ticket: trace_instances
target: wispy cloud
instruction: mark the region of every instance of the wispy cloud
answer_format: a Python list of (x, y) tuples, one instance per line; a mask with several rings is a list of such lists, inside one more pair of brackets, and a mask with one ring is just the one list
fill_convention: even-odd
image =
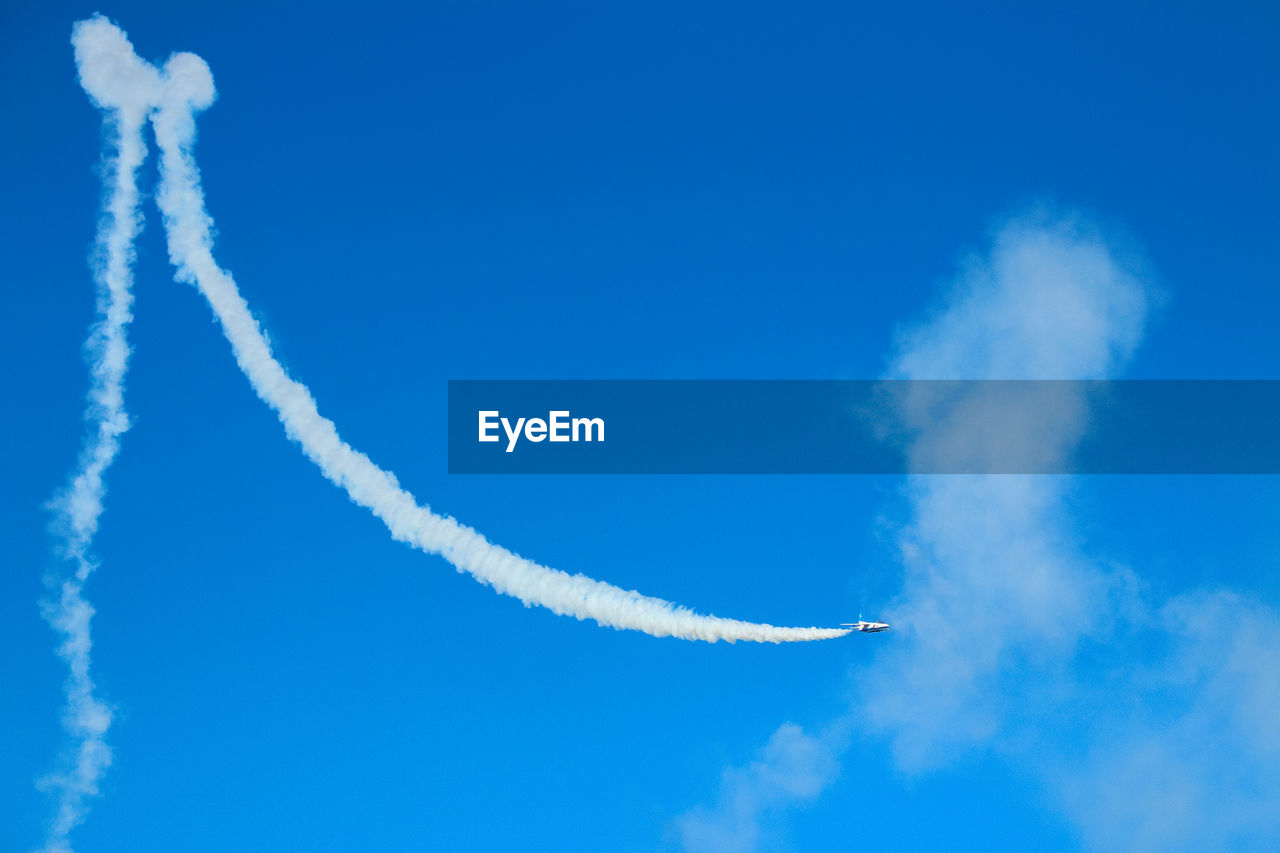
[(1084, 379), (1107, 377), (1124, 365), (1142, 339), (1151, 291), (1150, 285), (1139, 280), (1140, 260), (1124, 255), (1082, 217), (1037, 213), (1009, 221), (993, 233), (988, 253), (964, 259), (959, 273), (926, 320), (902, 328), (889, 369), (890, 376), (915, 379)]
[(1127, 641), (1151, 648), (1152, 654), (1137, 665), (1121, 657), (1101, 683), (1077, 694), (1081, 702), (1102, 718), (1093, 722), (1099, 731), (1082, 759), (1057, 758), (1045, 769), (1048, 785), (1077, 825), (1091, 850), (1158, 851), (1173, 849), (1268, 850), (1280, 835), (1280, 727), (1280, 614), (1240, 593), (1223, 590), (1192, 590), (1130, 622)]
[(816, 799), (838, 773), (838, 752), (845, 736), (836, 729), (813, 737), (793, 723), (785, 723), (776, 730), (755, 761), (743, 767), (724, 770), (718, 801), (713, 807), (694, 809), (676, 820), (676, 829), (682, 846), (692, 853), (745, 853), (759, 849), (763, 838), (761, 822), (770, 813)]
[[(1073, 482), (1067, 478), (1011, 476), (912, 477), (905, 486), (910, 509), (897, 540), (904, 572), (902, 592), (887, 612), (896, 630), (874, 661), (855, 674), (861, 692), (878, 698), (851, 710), (844, 721), (852, 730), (888, 741), (899, 769), (906, 774), (926, 773), (976, 749), (1006, 756), (1042, 779), (1046, 794), (1076, 823), (1092, 850), (1159, 850), (1197, 845), (1213, 849), (1261, 849), (1265, 838), (1280, 837), (1280, 750), (1272, 721), (1280, 717), (1280, 622), (1274, 612), (1238, 593), (1194, 591), (1164, 603), (1152, 601), (1135, 572), (1100, 562), (1081, 549), (1067, 501)], [(935, 314), (901, 334), (889, 375), (904, 378), (1098, 378), (1121, 370), (1141, 339), (1151, 291), (1134, 264), (1081, 220), (1035, 217), (1009, 223), (995, 234), (988, 255), (968, 260)], [(982, 401), (948, 401), (946, 418), (929, 424), (917, 453), (962, 452), (975, 456), (998, 451), (983, 432)], [(1039, 410), (1025, 413), (1046, 425), (1048, 451), (1064, 455), (1088, 425), (1083, 401), (1046, 420)], [(754, 814), (720, 806), (713, 824), (753, 826)], [(917, 400), (922, 418), (939, 409), (928, 400)]]
[[(898, 633), (888, 651), (862, 677), (881, 698), (868, 709), (867, 725), (890, 736), (899, 762), (910, 769), (945, 761), (950, 745), (984, 740), (1000, 729), (1003, 703), (993, 700), (1022, 676), (1022, 662), (1069, 658), (1079, 637), (1090, 629), (1095, 614), (1108, 612), (1109, 578), (1075, 550), (1065, 519), (1062, 478), (1025, 476), (914, 477), (906, 484), (912, 515), (899, 540), (904, 576), (904, 590), (891, 610)], [(1119, 370), (1140, 339), (1145, 313), (1145, 289), (1098, 235), (1069, 220), (1040, 220), (1011, 222), (995, 234), (989, 258), (970, 261), (944, 300), (945, 309), (925, 323), (903, 333), (890, 373), (909, 379), (1096, 378)], [(939, 446), (967, 454), (1000, 453), (985, 442), (986, 418), (952, 419), (928, 426), (926, 453)], [(1061, 457), (1078, 437), (1088, 414), (1077, 406), (1060, 414), (1052, 436), (1040, 443), (1045, 452)]]

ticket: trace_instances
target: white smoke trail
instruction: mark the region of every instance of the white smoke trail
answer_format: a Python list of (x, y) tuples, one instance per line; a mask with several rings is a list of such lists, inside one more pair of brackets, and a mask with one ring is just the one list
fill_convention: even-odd
[(130, 425), (123, 403), (124, 381), (129, 353), (125, 327), (131, 321), (133, 241), (140, 224), (136, 172), (147, 154), (141, 128), (159, 90), (159, 73), (128, 51), (124, 35), (99, 18), (77, 24), (72, 37), (82, 86), (107, 116), (114, 152), (103, 156), (112, 188), (105, 200), (93, 265), (97, 290), (97, 320), (85, 345), (92, 370), (85, 417), (89, 431), (69, 484), (50, 503), (62, 555), (75, 567), (73, 573), (59, 582), (56, 597), (42, 603), (45, 617), (62, 638), (57, 652), (68, 664), (63, 724), (73, 742), (74, 754), (65, 770), (42, 781), (58, 793), (57, 811), (46, 841), (46, 851), (69, 851), (68, 833), (86, 816), (88, 798), (97, 794), (99, 781), (112, 759), (104, 736), (111, 723), (111, 710), (95, 695), (90, 670), (92, 608), (83, 595), (83, 586), (96, 566), (92, 544), (103, 508), (104, 475), (119, 451), (120, 438)]
[[(719, 641), (793, 642), (836, 638), (849, 632), (842, 629), (783, 627), (701, 615), (683, 607), (588, 578), (541, 566), (489, 542), (477, 531), (421, 506), (390, 474), (341, 440), (333, 422), (321, 416), (307, 387), (286, 375), (230, 275), (217, 265), (212, 255), (212, 220), (206, 212), (192, 148), (195, 137), (195, 113), (211, 105), (215, 95), (212, 75), (203, 60), (194, 54), (182, 53), (173, 55), (163, 70), (163, 87), (151, 118), (161, 155), (161, 184), (157, 199), (165, 220), (170, 256), (180, 280), (193, 283), (208, 300), (232, 347), (235, 358), (261, 399), (277, 413), (287, 433), (332, 482), (344, 489), (352, 501), (367, 508), (386, 524), (393, 537), (428, 553), (441, 555), (459, 570), (526, 604), (544, 606), (558, 614), (593, 620), (603, 626), (694, 640)], [(139, 62), (121, 33), (116, 48), (128, 54), (120, 56), (121, 63)]]

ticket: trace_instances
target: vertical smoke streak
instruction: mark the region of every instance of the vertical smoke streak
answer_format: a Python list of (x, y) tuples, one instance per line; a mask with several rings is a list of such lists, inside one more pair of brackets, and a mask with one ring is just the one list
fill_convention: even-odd
[(124, 407), (124, 379), (130, 354), (125, 330), (131, 319), (133, 242), (140, 225), (136, 173), (147, 153), (141, 130), (160, 80), (154, 69), (119, 48), (127, 42), (123, 34), (104, 20), (97, 18), (77, 24), (72, 37), (82, 85), (105, 114), (109, 137), (103, 175), (109, 184), (92, 264), (97, 291), (97, 318), (85, 346), (91, 374), (85, 417), (89, 432), (67, 486), (50, 502), (59, 549), (74, 571), (55, 582), (57, 591), (41, 604), (45, 618), (61, 637), (57, 651), (68, 667), (63, 724), (74, 745), (67, 767), (42, 781), (58, 794), (57, 810), (46, 841), (46, 851), (69, 851), (69, 833), (87, 814), (87, 799), (97, 794), (99, 781), (112, 760), (105, 736), (112, 720), (109, 708), (97, 697), (90, 672), (92, 640), (90, 626), (93, 609), (84, 596), (84, 586), (97, 564), (91, 549), (103, 507), (105, 473), (114, 460), (130, 421)]

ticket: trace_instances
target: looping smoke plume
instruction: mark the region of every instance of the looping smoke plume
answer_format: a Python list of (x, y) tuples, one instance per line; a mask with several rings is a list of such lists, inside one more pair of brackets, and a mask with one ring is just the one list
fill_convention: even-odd
[(76, 568), (61, 584), (57, 598), (46, 605), (46, 617), (63, 638), (58, 652), (68, 663), (66, 727), (75, 741), (77, 757), (71, 770), (48, 780), (61, 796), (45, 850), (70, 851), (68, 833), (85, 818), (85, 799), (95, 794), (111, 755), (104, 738), (111, 719), (110, 710), (96, 697), (89, 673), (91, 608), (81, 592), (95, 564), (89, 551), (102, 509), (104, 473), (116, 455), (129, 419), (123, 405), (124, 378), (129, 352), (124, 330), (130, 318), (133, 241), (140, 222), (135, 174), (146, 154), (142, 125), (150, 120), (161, 154), (158, 204), (164, 217), (170, 257), (181, 281), (192, 283), (206, 297), (232, 347), (237, 362), (259, 396), (278, 415), (288, 435), (336, 486), (383, 521), (395, 539), (446, 559), (460, 571), (524, 603), (605, 626), (691, 640), (781, 642), (821, 640), (843, 636), (848, 630), (807, 627), (783, 627), (704, 615), (663, 600), (536, 564), (492, 543), (475, 530), (423, 506), (388, 473), (341, 439), (333, 422), (320, 415), (308, 388), (285, 373), (230, 275), (216, 264), (212, 254), (212, 220), (206, 211), (194, 154), (195, 114), (211, 105), (216, 94), (210, 69), (199, 56), (175, 53), (160, 70), (138, 58), (123, 31), (98, 15), (75, 26), (72, 36), (80, 82), (113, 130), (114, 153), (107, 154), (111, 187), (99, 236), (100, 256), (94, 264), (100, 318), (87, 344), (92, 375), (87, 418), (91, 431), (69, 486), (53, 502), (62, 549)]

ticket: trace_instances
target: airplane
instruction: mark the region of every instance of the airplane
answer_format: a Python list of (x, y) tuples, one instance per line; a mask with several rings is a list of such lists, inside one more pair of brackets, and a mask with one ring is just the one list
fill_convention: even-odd
[(857, 623), (842, 623), (842, 627), (846, 627), (852, 630), (867, 633), (875, 633), (890, 630), (890, 624), (880, 621), (865, 621), (860, 618)]

